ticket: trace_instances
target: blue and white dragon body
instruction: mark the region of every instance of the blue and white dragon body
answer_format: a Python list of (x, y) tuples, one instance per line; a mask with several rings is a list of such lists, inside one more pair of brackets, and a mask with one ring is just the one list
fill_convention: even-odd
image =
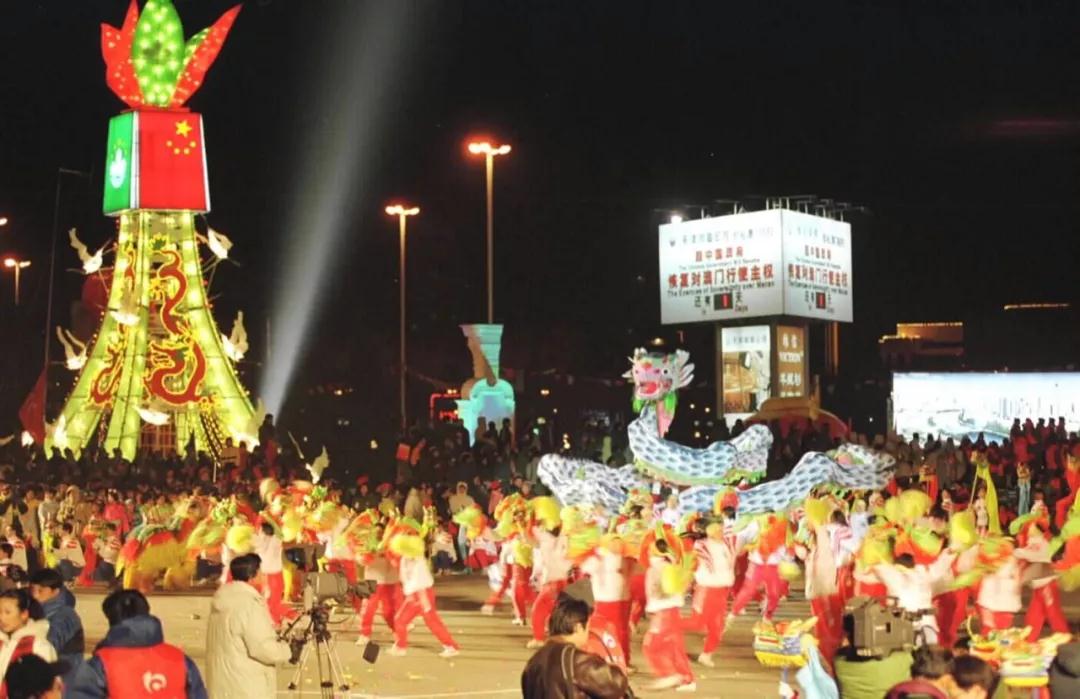
[[(627, 434), (634, 463), (618, 468), (555, 454), (543, 455), (538, 466), (538, 477), (564, 505), (588, 505), (614, 513), (622, 506), (631, 490), (649, 489), (656, 480), (684, 488), (679, 494), (680, 510), (685, 514), (712, 510), (716, 495), (723, 489), (741, 483), (753, 483), (764, 477), (772, 441), (771, 431), (761, 425), (754, 425), (730, 441), (717, 441), (703, 448), (688, 447), (662, 438), (674, 416), (678, 390), (690, 384), (693, 375), (688, 353), (681, 350), (669, 355), (652, 354), (638, 348), (631, 359), (632, 368), (625, 376), (634, 382), (634, 403), (640, 414), (628, 427)], [(792, 471), (783, 478), (736, 491), (740, 514), (780, 511), (803, 501), (816, 487), (827, 486), (864, 490), (884, 488), (894, 467), (893, 457), (856, 445), (848, 444), (828, 453), (810, 452), (804, 455)]]

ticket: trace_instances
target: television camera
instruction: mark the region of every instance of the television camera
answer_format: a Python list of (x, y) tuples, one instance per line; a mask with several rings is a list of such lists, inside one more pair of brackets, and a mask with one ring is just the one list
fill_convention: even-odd
[[(292, 655), (289, 662), (298, 666), (287, 688), (291, 691), (298, 689), (305, 668), (313, 653), (315, 659), (319, 685), (323, 697), (331, 699), (335, 688), (343, 692), (348, 692), (350, 688), (344, 677), (343, 666), (334, 646), (333, 634), (330, 627), (331, 602), (344, 605), (351, 604), (355, 598), (365, 599), (374, 593), (376, 586), (374, 582), (366, 580), (352, 585), (342, 573), (312, 572), (306, 575), (303, 584), (303, 612), (280, 633), (280, 639), (289, 643)], [(377, 659), (380, 647), (370, 641), (362, 652), (364, 660), (373, 664)]]

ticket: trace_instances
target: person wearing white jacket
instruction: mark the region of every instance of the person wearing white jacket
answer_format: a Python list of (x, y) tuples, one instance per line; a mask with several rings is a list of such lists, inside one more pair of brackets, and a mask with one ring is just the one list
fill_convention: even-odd
[(55, 662), (57, 658), (56, 649), (46, 640), (49, 626), (39, 603), (33, 600), (27, 589), (16, 589), (0, 593), (0, 678), (2, 678), (13, 660), (26, 655), (36, 655), (49, 662)]
[(706, 529), (706, 538), (695, 541), (694, 550), (697, 557), (697, 565), (694, 576), (696, 585), (692, 603), (693, 615), (686, 623), (688, 628), (695, 630), (704, 629), (706, 634), (702, 651), (696, 660), (702, 665), (713, 667), (712, 653), (716, 650), (723, 637), (731, 588), (734, 582), (734, 570), (737, 556), (736, 539), (730, 525), (713, 522)]
[(625, 660), (629, 665), (630, 659), (630, 631), (629, 622), (630, 614), (629, 561), (624, 556), (623, 541), (616, 539), (599, 546), (596, 551), (583, 561), (580, 567), (582, 573), (588, 575), (594, 602), (594, 615), (598, 615), (608, 621), (615, 628), (617, 638)]
[(209, 696), (215, 699), (262, 699), (277, 695), (276, 667), (288, 661), (291, 655), (289, 644), (277, 638), (266, 601), (262, 593), (262, 576), (259, 555), (247, 554), (233, 559), (230, 563), (231, 582), (221, 585), (212, 598), (208, 627), (206, 651), (206, 683)]

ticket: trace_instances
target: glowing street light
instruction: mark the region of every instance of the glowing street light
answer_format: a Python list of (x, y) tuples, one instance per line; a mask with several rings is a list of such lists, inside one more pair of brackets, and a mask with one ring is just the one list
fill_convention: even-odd
[(0, 227), (5, 226), (8, 224), (8, 218), (6, 217), (0, 216)]
[(19, 297), (21, 270), (31, 265), (31, 262), (27, 260), (19, 260), (12, 257), (8, 257), (3, 260), (4, 267), (14, 271), (15, 291), (15, 306), (19, 305)]
[(492, 324), (494, 320), (493, 288), (494, 284), (493, 269), (493, 180), (494, 160), (496, 156), (508, 154), (512, 147), (505, 144), (496, 146), (488, 142), (473, 142), (468, 144), (468, 149), (471, 154), (485, 156), (486, 166), (486, 208), (487, 260), (487, 324)]
[(406, 372), (407, 368), (406, 359), (406, 245), (407, 223), (408, 217), (417, 215), (420, 211), (419, 207), (408, 207), (398, 204), (385, 206), (386, 214), (398, 217), (399, 223), (400, 251), (400, 269), (399, 274), (400, 306), (400, 414), (402, 431), (407, 429), (406, 396)]

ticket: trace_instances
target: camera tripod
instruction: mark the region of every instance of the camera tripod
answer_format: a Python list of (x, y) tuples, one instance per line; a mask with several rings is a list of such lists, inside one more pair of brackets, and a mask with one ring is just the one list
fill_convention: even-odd
[(345, 680), (342, 663), (333, 642), (333, 637), (328, 627), (329, 611), (325, 606), (318, 604), (313, 606), (289, 626), (283, 635), (287, 635), (307, 616), (309, 620), (307, 628), (293, 640), (303, 645), (295, 672), (287, 687), (291, 692), (299, 689), (303, 673), (311, 657), (313, 648), (321, 694), (326, 699), (333, 699), (335, 688), (343, 692), (349, 692), (350, 686)]

